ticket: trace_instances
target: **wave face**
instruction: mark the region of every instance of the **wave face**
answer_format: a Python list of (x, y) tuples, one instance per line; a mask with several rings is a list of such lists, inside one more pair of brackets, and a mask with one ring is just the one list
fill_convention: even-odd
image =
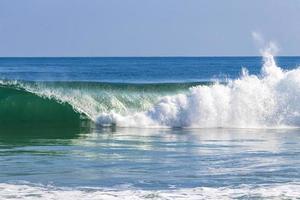
[(42, 126), (46, 125), (57, 126), (72, 126), (77, 125), (78, 127), (78, 122), (80, 122), (80, 114), (74, 111), (70, 105), (63, 103), (59, 103), (50, 99), (42, 98), (34, 94), (28, 92), (19, 88), (6, 86), (7, 87), (0, 86), (0, 124), (1, 128), (7, 127), (15, 127), (16, 124), (21, 125), (27, 125)]
[[(98, 124), (102, 126), (137, 127), (178, 127), (201, 128), (214, 128), (218, 127), (229, 128), (268, 128), (291, 127), (300, 127), (300, 68), (286, 71), (277, 66), (273, 57), (270, 53), (265, 53), (263, 66), (260, 75), (250, 75), (244, 68), (240, 78), (223, 83), (169, 83), (147, 84), (98, 83), (78, 82), (34, 82), (2, 81), (2, 87), (16, 87), (49, 100), (54, 100), (62, 104), (66, 103), (71, 106), (76, 112), (82, 114)], [(36, 106), (40, 106), (38, 102)]]
[[(63, 114), (80, 116), (82, 118), (86, 117), (91, 120), (96, 122), (99, 116), (107, 113), (114, 112), (125, 115), (132, 112), (136, 112), (145, 111), (152, 107), (160, 98), (166, 95), (175, 94), (179, 92), (186, 92), (191, 87), (200, 84), (210, 84), (209, 82), (199, 83), (176, 83), (132, 84), (110, 83), (76, 82), (35, 82), (13, 81), (0, 81), (0, 94), (3, 99), (0, 106), (2, 106), (1, 113), (11, 110), (16, 112), (20, 109), (22, 113), (28, 113), (27, 117), (21, 117), (24, 119), (30, 119), (31, 111), (39, 112), (41, 116), (56, 116), (57, 120), (68, 119), (72, 121), (72, 116), (65, 116)], [(48, 107), (48, 111), (43, 111), (44, 107)], [(60, 107), (58, 108), (52, 108), (54, 105)], [(28, 112), (23, 112), (23, 110), (28, 110)], [(8, 114), (13, 116), (13, 112)], [(3, 117), (3, 119), (8, 120), (8, 118)], [(9, 106), (6, 102), (10, 102)], [(65, 110), (59, 110), (59, 108)]]

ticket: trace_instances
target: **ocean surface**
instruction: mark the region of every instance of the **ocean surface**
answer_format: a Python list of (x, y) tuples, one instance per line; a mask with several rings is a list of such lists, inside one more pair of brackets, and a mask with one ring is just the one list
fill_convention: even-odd
[(274, 57), (266, 52), (262, 57), (190, 57), (108, 58), (0, 58), (0, 199), (162, 199), (300, 199), (300, 67), (300, 57)]

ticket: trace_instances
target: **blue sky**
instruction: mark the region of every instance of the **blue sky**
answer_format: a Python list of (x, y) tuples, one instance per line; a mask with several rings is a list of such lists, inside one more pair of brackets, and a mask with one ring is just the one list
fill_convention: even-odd
[(300, 55), (300, 1), (296, 0), (200, 0), (0, 0), (0, 56), (202, 56), (259, 55), (259, 48), (253, 40), (251, 33), (255, 31), (263, 35), (266, 39), (275, 41), (279, 46), (281, 55)]

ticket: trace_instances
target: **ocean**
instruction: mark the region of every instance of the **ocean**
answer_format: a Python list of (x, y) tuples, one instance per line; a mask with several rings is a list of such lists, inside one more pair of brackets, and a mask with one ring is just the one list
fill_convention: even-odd
[(0, 199), (156, 199), (300, 199), (300, 67), (300, 57), (275, 57), (267, 53), (262, 57), (132, 57), (84, 58), (0, 58)]

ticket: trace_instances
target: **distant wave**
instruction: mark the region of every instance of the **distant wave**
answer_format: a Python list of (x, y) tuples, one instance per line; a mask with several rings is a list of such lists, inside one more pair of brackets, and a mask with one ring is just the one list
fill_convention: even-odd
[(215, 82), (173, 83), (154, 83), (150, 84), (110, 83), (68, 82), (39, 82), (1, 81), (2, 87), (11, 87), (18, 88), (46, 99), (51, 99), (63, 104), (66, 103), (71, 106), (77, 113), (80, 113), (101, 126), (138, 127), (146, 127), (150, 128), (161, 127), (213, 128), (269, 128), (300, 127), (300, 68), (285, 71), (276, 65), (274, 58), (270, 53), (264, 52), (264, 62), (260, 75), (251, 75), (243, 68), (241, 78), (221, 83)]

